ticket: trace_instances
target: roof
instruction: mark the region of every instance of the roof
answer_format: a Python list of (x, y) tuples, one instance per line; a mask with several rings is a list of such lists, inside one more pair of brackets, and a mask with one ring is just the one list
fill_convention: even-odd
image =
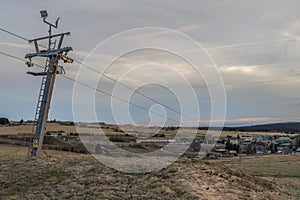
[(139, 138), (135, 141), (138, 143), (143, 142), (176, 142), (176, 139), (170, 138), (158, 138), (154, 137), (152, 138)]
[(278, 137), (280, 138), (276, 139), (276, 142), (281, 143), (291, 142), (292, 140), (288, 137)]
[(151, 138), (139, 138), (137, 139), (142, 141), (151, 140), (156, 140), (160, 141), (167, 140), (175, 140), (172, 138), (158, 137), (153, 137)]

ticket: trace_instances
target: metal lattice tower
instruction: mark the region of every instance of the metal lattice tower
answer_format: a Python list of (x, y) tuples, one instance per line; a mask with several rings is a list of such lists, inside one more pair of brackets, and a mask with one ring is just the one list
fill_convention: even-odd
[[(35, 76), (42, 76), (42, 81), (39, 94), (38, 99), (34, 121), (35, 123), (32, 130), (35, 135), (32, 139), (30, 145), (30, 156), (38, 156), (42, 148), (43, 141), (46, 129), (46, 124), (48, 116), (55, 80), (57, 74), (64, 74), (65, 72), (63, 67), (58, 65), (59, 61), (62, 60), (66, 63), (72, 63), (73, 61), (71, 58), (67, 57), (67, 53), (73, 49), (70, 47), (61, 47), (65, 35), (70, 35), (70, 32), (63, 33), (52, 35), (51, 28), (58, 28), (58, 22), (59, 18), (56, 20), (55, 25), (50, 23), (46, 21), (47, 11), (44, 10), (40, 12), (43, 19), (43, 22), (49, 25), (49, 35), (47, 36), (35, 39), (29, 40), (29, 43), (34, 43), (36, 52), (31, 54), (28, 54), (24, 57), (29, 60), (25, 63), (29, 66), (27, 67), (32, 67), (31, 59), (34, 57), (45, 57), (46, 59), (45, 67), (43, 72), (28, 72), (26, 73)], [(40, 46), (39, 42), (48, 40), (48, 46), (46, 49), (40, 50), (40, 47), (45, 47), (41, 45)]]

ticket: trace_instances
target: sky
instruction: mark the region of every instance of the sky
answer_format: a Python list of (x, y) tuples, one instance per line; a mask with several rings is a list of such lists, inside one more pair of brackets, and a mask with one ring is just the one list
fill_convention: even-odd
[[(60, 1), (21, 1), (11, 0), (1, 4), (0, 27), (29, 39), (46, 36), (48, 27), (42, 22), (39, 11), (46, 9), (49, 16), (47, 20), (54, 22), (57, 17), (61, 17), (56, 33), (70, 31), (72, 36), (65, 38), (64, 46), (70, 46), (75, 50), (68, 55), (90, 66), (98, 71), (104, 71), (108, 75), (116, 79), (123, 78), (122, 83), (168, 106), (164, 108), (133, 92), (128, 100), (146, 109), (144, 111), (129, 104), (127, 109), (134, 122), (149, 124), (151, 120), (158, 122), (165, 116), (179, 121), (180, 117), (175, 111), (181, 105), (190, 105), (191, 93), (184, 89), (177, 75), (182, 75), (188, 80), (196, 95), (201, 116), (200, 120), (206, 123), (211, 117), (211, 98), (204, 79), (196, 75), (190, 65), (175, 55), (158, 50), (146, 50), (131, 52), (119, 59), (106, 69), (101, 67), (101, 61), (112, 57), (95, 50), (92, 56), (86, 57), (98, 45), (115, 35), (128, 30), (146, 27), (158, 27), (178, 31), (198, 42), (204, 49), (197, 55), (192, 49), (188, 49), (174, 37), (163, 36), (152, 37), (154, 43), (181, 44), (186, 56), (211, 56), (222, 78), (226, 95), (226, 122), (231, 124), (238, 123), (252, 123), (299, 120), (300, 104), (300, 2), (295, 0), (254, 0), (250, 1), (234, 0), (194, 0), (178, 1), (174, 0), (156, 1), (127, 0), (117, 1), (88, 0), (83, 2), (78, 0)], [(27, 75), (27, 71), (39, 71), (37, 67), (28, 69), (24, 62), (0, 55), (1, 62), (0, 85), (0, 116), (15, 120), (29, 120), (34, 118), (41, 78)], [(73, 120), (72, 100), (74, 83), (61, 77), (57, 78), (48, 119)], [(25, 41), (0, 31), (0, 51), (24, 58), (25, 54), (34, 52), (34, 48)], [(96, 91), (95, 98), (95, 110), (99, 121), (115, 122), (111, 106), (113, 99)], [(103, 78), (96, 87), (116, 96), (123, 96), (124, 88), (114, 93), (114, 89), (120, 85)], [(64, 65), (67, 76), (75, 79), (81, 69), (78, 63), (66, 64), (60, 63)], [(96, 74), (90, 71), (83, 76), (82, 81), (89, 83)], [(186, 98), (179, 101), (168, 87), (175, 88)], [(121, 112), (126, 111), (121, 109), (116, 111), (122, 123), (131, 122)], [(186, 115), (193, 114), (193, 105), (186, 108)], [(146, 81), (164, 83), (166, 87), (154, 83), (143, 85)], [(135, 43), (143, 42), (143, 35), (139, 38), (133, 38)], [(44, 65), (43, 59), (34, 58), (34, 62)], [(130, 38), (122, 38), (129, 41), (123, 45), (130, 48)], [(84, 113), (84, 97), (79, 109)], [(164, 116), (158, 116), (148, 112), (149, 109)], [(135, 70), (134, 66), (145, 66)], [(126, 104), (115, 104), (121, 107)], [(128, 76), (122, 77), (126, 72)], [(97, 78), (102, 76), (97, 74)]]

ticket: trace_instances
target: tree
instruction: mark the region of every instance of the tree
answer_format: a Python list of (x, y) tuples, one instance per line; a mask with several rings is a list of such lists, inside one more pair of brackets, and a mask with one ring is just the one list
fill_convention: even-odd
[(235, 144), (232, 145), (232, 150), (234, 150), (238, 152), (239, 152), (239, 145)]
[(21, 124), (19, 125), (23, 125), (24, 121), (22, 118), (19, 123)]
[(277, 148), (277, 144), (272, 143), (271, 146), (271, 153), (276, 153), (278, 149)]
[(231, 144), (230, 140), (227, 140), (225, 148), (228, 150), (231, 150), (232, 145)]
[(9, 118), (0, 118), (0, 124), (4, 125), (9, 124), (10, 124), (10, 123), (8, 119)]

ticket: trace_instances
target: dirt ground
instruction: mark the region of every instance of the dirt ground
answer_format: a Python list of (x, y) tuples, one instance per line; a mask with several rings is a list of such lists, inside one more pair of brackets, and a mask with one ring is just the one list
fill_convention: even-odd
[[(155, 172), (140, 174), (132, 174), (119, 172), (104, 165), (90, 155), (86, 154), (77, 154), (69, 152), (64, 152), (44, 150), (40, 157), (33, 159), (27, 159), (27, 148), (19, 146), (0, 145), (0, 163), (1, 167), (0, 180), (0, 198), (3, 199), (299, 199), (287, 189), (284, 182), (278, 182), (279, 178), (272, 181), (245, 173), (242, 169), (243, 165), (236, 167), (234, 163), (230, 167), (230, 161), (207, 161), (196, 159), (192, 159), (182, 158), (168, 167), (159, 171)], [(287, 177), (284, 177), (285, 181), (297, 188)]]

